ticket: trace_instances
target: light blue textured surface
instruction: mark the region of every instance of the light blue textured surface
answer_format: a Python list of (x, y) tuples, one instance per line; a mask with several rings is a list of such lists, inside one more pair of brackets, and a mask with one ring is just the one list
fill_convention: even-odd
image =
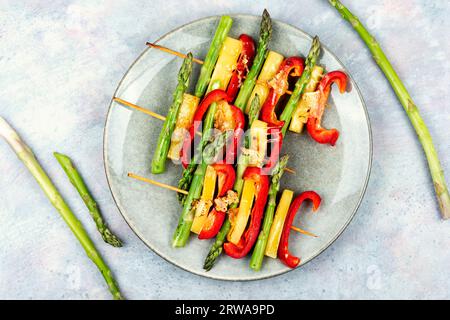
[[(449, 241), (450, 223), (440, 220), (433, 189), (421, 147), (405, 114), (386, 81), (353, 31), (324, 0), (280, 1), (164, 1), (85, 1), (2, 1), (0, 17), (0, 93), (1, 115), (14, 125), (33, 149), (105, 256), (127, 298), (215, 298), (219, 299), (274, 298), (450, 298), (450, 260)], [(260, 14), (266, 6), (273, 17), (320, 36), (323, 43), (336, 53), (352, 74), (363, 94), (371, 117), (374, 142), (373, 169), (366, 196), (353, 222), (333, 246), (302, 269), (268, 280), (232, 283), (203, 278), (183, 271), (163, 260), (146, 248), (124, 222), (112, 200), (103, 170), (102, 147), (103, 126), (110, 98), (125, 71), (143, 49), (145, 41), (153, 40), (180, 25), (205, 16), (227, 13)], [(110, 299), (102, 278), (57, 213), (51, 206), (35, 182), (5, 143), (0, 142), (0, 243), (0, 298), (49, 299)], [(347, 5), (366, 23), (383, 47), (417, 103), (434, 139), (447, 177), (450, 173), (450, 93), (447, 86), (450, 81), (450, 44), (448, 40), (450, 8), (445, 0), (429, 2), (420, 0), (348, 1)], [(125, 242), (125, 248), (115, 249), (103, 244), (75, 191), (70, 187), (52, 155), (55, 150), (70, 154), (81, 170), (111, 227)]]

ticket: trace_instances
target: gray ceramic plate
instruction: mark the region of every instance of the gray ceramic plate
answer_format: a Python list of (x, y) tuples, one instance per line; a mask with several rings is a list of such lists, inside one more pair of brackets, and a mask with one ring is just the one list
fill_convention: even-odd
[[(284, 273), (290, 270), (277, 260), (266, 258), (262, 270), (254, 273), (248, 266), (249, 258), (237, 260), (224, 256), (210, 272), (202, 270), (203, 261), (212, 242), (197, 240), (193, 235), (185, 249), (175, 249), (171, 247), (171, 240), (181, 209), (173, 192), (128, 178), (126, 173), (131, 172), (175, 186), (181, 174), (181, 167), (170, 163), (165, 174), (155, 176), (150, 173), (150, 162), (162, 122), (137, 111), (130, 110), (112, 101), (107, 118), (104, 139), (104, 155), (107, 178), (114, 198), (120, 211), (131, 228), (154, 252), (174, 264), (188, 271), (211, 278), (229, 280), (248, 280), (265, 278)], [(331, 106), (325, 114), (324, 126), (338, 128), (341, 135), (335, 147), (315, 143), (307, 134), (300, 135), (288, 133), (282, 149), (290, 154), (289, 166), (296, 169), (297, 175), (287, 174), (283, 176), (282, 188), (289, 188), (298, 193), (307, 190), (314, 190), (322, 196), (323, 201), (319, 213), (312, 214), (309, 207), (297, 216), (295, 224), (318, 234), (319, 239), (296, 234), (291, 235), (290, 249), (301, 257), (303, 265), (324, 251), (343, 231), (354, 215), (362, 199), (368, 180), (371, 164), (372, 143), (368, 114), (356, 85), (352, 79), (350, 92), (342, 95), (337, 90), (333, 90), (330, 101)], [(177, 73), (182, 61), (178, 58), (154, 49), (146, 49), (129, 69), (116, 90), (116, 96), (164, 115), (171, 101), (172, 92), (176, 85)], [(185, 25), (163, 36), (157, 43), (182, 52), (192, 51), (197, 58), (205, 56), (218, 21), (219, 17), (209, 17)], [(270, 47), (286, 56), (299, 55), (306, 56), (311, 43), (311, 37), (297, 28), (278, 21), (273, 21), (273, 35)], [(260, 17), (235, 15), (231, 35), (236, 38), (242, 33), (247, 33), (258, 39)], [(325, 47), (320, 62), (329, 70), (345, 70), (344, 65)], [(195, 80), (200, 69), (195, 68)]]

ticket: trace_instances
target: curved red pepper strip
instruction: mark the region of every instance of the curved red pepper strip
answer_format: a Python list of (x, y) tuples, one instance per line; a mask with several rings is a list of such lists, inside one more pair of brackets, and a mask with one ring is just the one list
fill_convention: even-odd
[[(225, 218), (226, 212), (216, 210), (215, 208), (209, 213), (199, 234), (198, 239), (209, 239), (215, 237), (220, 230)], [(214, 164), (212, 165), (216, 172), (218, 176), (218, 193), (217, 197), (224, 196), (228, 191), (232, 189), (234, 184), (235, 178), (235, 171), (232, 165), (228, 164)]]
[(227, 192), (233, 188), (235, 180), (235, 171), (233, 166), (229, 164), (213, 164), (212, 166), (215, 170), (218, 176), (218, 197), (224, 196)]
[(255, 44), (251, 36), (245, 34), (241, 34), (239, 39), (242, 43), (242, 51), (237, 64), (236, 68), (233, 72), (231, 79), (227, 88), (227, 93), (232, 102), (236, 96), (243, 81), (242, 81), (248, 72), (252, 65), (254, 57), (256, 52), (255, 48)]
[(271, 143), (271, 153), (263, 169), (263, 174), (271, 175), (270, 174), (271, 172), (277, 163), (279, 159), (279, 156), (281, 151), (283, 140), (283, 135), (280, 128), (276, 127), (273, 127), (268, 129), (268, 138), (269, 136), (268, 142)]
[(300, 262), (300, 258), (292, 255), (289, 251), (288, 247), (290, 231), (296, 214), (304, 200), (311, 200), (313, 203), (313, 211), (316, 211), (320, 205), (321, 201), (321, 197), (317, 193), (313, 191), (306, 191), (297, 196), (293, 201), (289, 209), (287, 217), (285, 221), (278, 249), (278, 258), (286, 265), (291, 268), (295, 268)]
[(328, 73), (323, 77), (318, 86), (318, 91), (320, 92), (320, 96), (318, 106), (318, 110), (314, 110), (310, 115), (307, 122), (307, 130), (311, 137), (317, 142), (323, 144), (329, 144), (334, 146), (339, 136), (339, 131), (336, 129), (326, 129), (321, 127), (321, 120), (331, 89), (332, 83), (336, 83), (341, 93), (344, 93), (347, 85), (347, 75), (340, 71), (335, 71)]
[(248, 167), (245, 171), (243, 177), (244, 180), (249, 179), (254, 180), (256, 184), (256, 197), (253, 208), (251, 213), (250, 224), (241, 239), (238, 245), (228, 242), (224, 244), (224, 250), (227, 255), (234, 258), (242, 258), (246, 256), (253, 246), (259, 234), (262, 218), (264, 214), (264, 209), (267, 200), (269, 185), (269, 180), (267, 175), (262, 175), (260, 168), (254, 167)]
[(203, 227), (198, 236), (198, 239), (202, 240), (206, 239), (210, 239), (216, 236), (220, 230), (225, 219), (226, 213), (226, 212), (221, 211), (217, 211), (214, 207), (213, 210), (209, 213), (207, 218), (204, 223)]
[(284, 125), (284, 121), (278, 120), (275, 111), (276, 106), (281, 96), (285, 94), (288, 89), (288, 79), (289, 75), (299, 76), (303, 73), (304, 67), (304, 60), (299, 57), (290, 57), (285, 59), (280, 66), (277, 74), (273, 80), (276, 82), (277, 87), (271, 87), (267, 98), (263, 105), (261, 110), (261, 114), (260, 118), (267, 123), (272, 126), (282, 127)]
[(325, 129), (320, 126), (319, 121), (317, 118), (313, 117), (309, 117), (307, 123), (307, 130), (310, 136), (317, 142), (321, 144), (329, 144), (332, 146), (334, 146), (339, 136), (339, 131), (336, 129)]
[(180, 152), (180, 156), (183, 167), (186, 168), (190, 160), (190, 152), (195, 135), (199, 128), (202, 123), (203, 117), (208, 109), (212, 103), (222, 100), (230, 101), (229, 97), (225, 91), (220, 89), (215, 89), (217, 90), (213, 90), (206, 95), (200, 104), (194, 115), (192, 124), (189, 130), (189, 137), (186, 138), (183, 144), (183, 146)]

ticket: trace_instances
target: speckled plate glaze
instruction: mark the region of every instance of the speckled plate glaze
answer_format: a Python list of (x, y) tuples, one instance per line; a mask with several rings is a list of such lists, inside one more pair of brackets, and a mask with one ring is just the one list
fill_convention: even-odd
[[(166, 173), (155, 176), (150, 173), (150, 161), (163, 123), (138, 111), (131, 110), (112, 101), (108, 114), (104, 134), (104, 156), (106, 173), (113, 196), (122, 215), (133, 230), (146, 245), (166, 260), (190, 272), (212, 278), (226, 280), (252, 280), (266, 278), (284, 273), (291, 270), (277, 260), (266, 258), (261, 271), (255, 272), (248, 267), (249, 258), (235, 260), (223, 255), (212, 271), (206, 272), (201, 267), (212, 241), (199, 241), (192, 235), (186, 248), (171, 248), (171, 241), (181, 210), (174, 193), (127, 177), (127, 173), (131, 172), (176, 186), (181, 173), (181, 167), (168, 162)], [(306, 134), (299, 135), (289, 132), (284, 142), (283, 151), (290, 154), (289, 166), (296, 169), (297, 173), (283, 175), (281, 190), (288, 187), (298, 193), (307, 190), (314, 190), (320, 194), (323, 200), (320, 210), (313, 214), (310, 206), (304, 207), (294, 223), (320, 236), (315, 238), (292, 233), (290, 245), (291, 251), (301, 257), (303, 265), (324, 251), (344, 230), (356, 212), (365, 192), (371, 166), (372, 142), (368, 115), (362, 98), (354, 81), (350, 78), (350, 91), (342, 95), (334, 89), (330, 99), (330, 107), (325, 114), (323, 126), (339, 128), (341, 135), (335, 147), (317, 144)], [(157, 50), (148, 48), (138, 58), (125, 75), (115, 92), (116, 96), (164, 115), (171, 102), (172, 92), (176, 85), (177, 73), (182, 61), (178, 58)], [(192, 51), (197, 58), (205, 56), (216, 27), (219, 17), (215, 16), (198, 20), (178, 28), (159, 39), (158, 43), (182, 52)], [(270, 48), (286, 56), (299, 55), (306, 56), (311, 43), (311, 36), (294, 27), (278, 21), (273, 21), (273, 35)], [(237, 38), (243, 32), (258, 38), (260, 17), (235, 14), (230, 36)], [(320, 63), (330, 70), (346, 70), (341, 62), (324, 46)], [(198, 75), (199, 69), (197, 65), (194, 70), (194, 80)]]

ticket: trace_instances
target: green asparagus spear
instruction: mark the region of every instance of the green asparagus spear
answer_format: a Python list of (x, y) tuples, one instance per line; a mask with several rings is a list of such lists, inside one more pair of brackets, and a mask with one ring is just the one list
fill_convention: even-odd
[[(227, 235), (231, 227), (231, 223), (230, 223), (229, 219), (226, 218), (219, 232), (216, 237), (215, 241), (211, 247), (209, 252), (204, 262), (203, 270), (210, 271), (223, 251), (223, 245), (225, 241)], [(235, 205), (231, 206), (235, 208)]]
[[(207, 271), (211, 270), (218, 258), (221, 254), (223, 249), (223, 244), (230, 229), (231, 225), (229, 219), (225, 219), (220, 231), (217, 235), (215, 241), (212, 246), (205, 260), (203, 268)], [(244, 182), (242, 178), (245, 171), (247, 167), (248, 161), (248, 157), (241, 154), (238, 161), (237, 170), (234, 187), (233, 189), (237, 194), (239, 199), (241, 194), (243, 187)], [(259, 103), (259, 96), (255, 94), (255, 97), (252, 101), (249, 113), (249, 126), (250, 128), (254, 120), (258, 119), (259, 112), (261, 107)], [(249, 142), (246, 138), (245, 143), (245, 147), (248, 148)], [(236, 208), (238, 204), (233, 204), (230, 208)]]
[(156, 174), (164, 172), (166, 160), (170, 145), (172, 134), (174, 130), (180, 106), (183, 99), (183, 95), (186, 91), (189, 85), (189, 81), (192, 70), (192, 61), (193, 57), (191, 53), (189, 52), (183, 62), (178, 74), (178, 84), (173, 94), (173, 102), (168, 112), (158, 139), (158, 142), (153, 156), (151, 169), (152, 173)]
[(260, 35), (258, 44), (257, 51), (253, 64), (240, 90), (234, 104), (242, 110), (244, 110), (248, 100), (254, 87), (256, 83), (257, 77), (259, 74), (266, 58), (268, 45), (270, 41), (272, 32), (272, 24), (270, 16), (266, 9), (263, 11), (260, 29)]
[(172, 243), (173, 247), (184, 247), (190, 235), (190, 230), (193, 222), (195, 209), (194, 206), (194, 202), (200, 198), (203, 185), (204, 177), (208, 163), (207, 161), (213, 161), (214, 156), (222, 150), (227, 140), (229, 132), (224, 132), (213, 140), (210, 145), (206, 146), (202, 158), (202, 163), (197, 166), (189, 190), (189, 192), (184, 203), (183, 209), (179, 220), (177, 228), (174, 234)]
[(105, 242), (115, 247), (122, 247), (122, 243), (109, 229), (104, 221), (102, 216), (98, 208), (97, 204), (91, 195), (81, 176), (73, 164), (70, 158), (66, 155), (54, 152), (54, 156), (60, 164), (67, 175), (69, 179), (72, 184), (77, 190), (87, 207), (95, 223), (97, 228)]
[(290, 123), (292, 115), (306, 87), (309, 82), (313, 68), (317, 60), (320, 53), (320, 44), (319, 39), (316, 35), (313, 40), (312, 45), (307, 57), (305, 64), (305, 68), (301, 76), (297, 81), (294, 89), (280, 117), (280, 120), (284, 121), (284, 125), (282, 129), (283, 136), (285, 135)]
[(255, 96), (252, 101), (250, 107), (248, 115), (249, 123), (249, 128), (250, 128), (252, 123), (256, 120), (258, 119), (260, 111), (262, 106), (260, 104), (260, 99), (258, 94), (255, 94)]
[[(239, 194), (242, 189), (244, 182), (242, 177), (248, 165), (249, 157), (248, 155), (241, 154), (237, 165), (235, 185), (234, 188), (235, 191), (239, 190)], [(251, 103), (248, 117), (249, 121), (249, 128), (251, 128), (253, 121), (258, 119), (261, 106), (259, 102), (259, 97), (257, 93)], [(248, 149), (250, 144), (248, 135), (245, 136), (244, 147)]]
[(417, 134), (426, 155), (435, 190), (437, 196), (442, 218), (445, 219), (450, 219), (450, 197), (441, 165), (429, 131), (421, 117), (418, 109), (404, 85), (376, 40), (367, 30), (357, 17), (350, 12), (339, 0), (329, 0), (330, 4), (335, 7), (345, 20), (349, 22), (365, 43), (372, 54), (375, 61), (383, 72), (390, 83), (397, 96), (408, 116)]
[(252, 256), (250, 262), (250, 267), (254, 270), (258, 272), (261, 268), (270, 229), (273, 222), (274, 215), (276, 204), (277, 194), (279, 190), (280, 186), (280, 181), (289, 158), (290, 156), (286, 155), (281, 158), (274, 170), (272, 174), (270, 187), (269, 192), (269, 197), (265, 212), (262, 228), (257, 241), (254, 248)]
[(231, 28), (233, 21), (229, 16), (222, 16), (219, 23), (214, 36), (208, 52), (206, 56), (203, 64), (201, 69), (199, 79), (196, 85), (195, 92), (196, 97), (202, 97), (205, 93), (209, 84), (213, 70), (217, 61), (220, 51), (223, 42), (227, 36), (229, 31)]
[(114, 299), (123, 299), (123, 298), (109, 268), (104, 261), (94, 245), (92, 241), (79, 220), (78, 220), (62, 197), (61, 195), (35, 157), (31, 149), (25, 143), (11, 126), (0, 116), (0, 134), (10, 145), (19, 158), (25, 165), (36, 180), (52, 204), (58, 211), (63, 219), (67, 224), (81, 244), (86, 252), (87, 256), (95, 263), (105, 280)]
[(173, 247), (184, 247), (189, 237), (191, 227), (193, 222), (195, 209), (193, 205), (195, 200), (200, 198), (203, 185), (203, 180), (206, 170), (207, 164), (204, 162), (197, 166), (190, 186), (188, 195), (184, 201), (183, 209), (174, 235), (172, 243)]

